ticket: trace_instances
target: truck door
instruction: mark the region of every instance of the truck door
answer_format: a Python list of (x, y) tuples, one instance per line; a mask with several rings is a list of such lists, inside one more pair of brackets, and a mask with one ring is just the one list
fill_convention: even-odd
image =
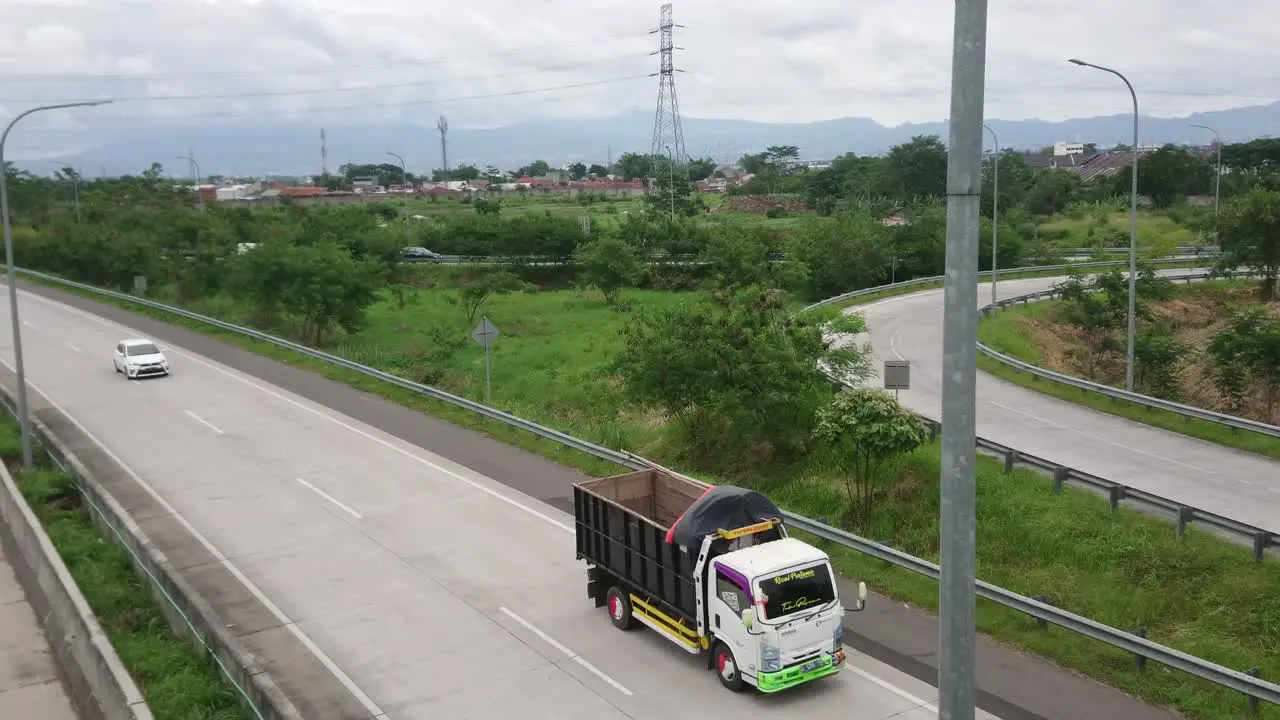
[(714, 568), (714, 596), (708, 598), (708, 606), (711, 632), (729, 646), (742, 673), (753, 678), (757, 675), (758, 658), (741, 618), (741, 611), (753, 606), (747, 580), (731, 570), (726, 570), (715, 563)]

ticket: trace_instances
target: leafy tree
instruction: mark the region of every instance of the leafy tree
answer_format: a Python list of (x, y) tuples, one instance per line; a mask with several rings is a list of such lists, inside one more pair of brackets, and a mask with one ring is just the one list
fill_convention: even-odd
[(677, 168), (673, 172), (670, 163), (662, 157), (660, 166), (653, 176), (651, 189), (644, 199), (647, 208), (650, 212), (669, 215), (673, 213), (679, 216), (696, 216), (704, 206), (701, 198), (696, 194), (694, 186), (687, 174)]
[(922, 420), (903, 408), (888, 392), (873, 388), (843, 389), (829, 404), (818, 411), (814, 435), (840, 464), (844, 470), (844, 483), (848, 495), (850, 516), (865, 526), (870, 521), (877, 487), (883, 480), (881, 471), (885, 462), (893, 458), (913, 451), (929, 439), (929, 431)]
[(696, 182), (709, 178), (716, 169), (716, 162), (711, 158), (706, 158), (702, 159), (692, 159), (687, 162), (685, 170), (690, 180)]
[(940, 198), (945, 195), (946, 185), (947, 151), (937, 136), (915, 136), (910, 142), (893, 147), (886, 158), (883, 174), (879, 182), (881, 192), (903, 201), (909, 201), (919, 198)]
[(623, 329), (624, 348), (613, 364), (628, 395), (643, 405), (658, 408), (674, 418), (703, 460), (728, 452), (737, 462), (746, 454), (761, 459), (797, 452), (807, 444), (815, 412), (830, 395), (829, 383), (818, 369), (821, 362), (836, 373), (855, 374), (867, 348), (833, 348), (823, 334), (824, 317), (790, 317), (783, 292), (752, 288), (714, 291), (709, 298), (673, 307), (638, 311)]
[(588, 170), (588, 174), (593, 177), (602, 178), (609, 174), (609, 170), (605, 166), (598, 164), (592, 164)]
[[(1192, 155), (1184, 148), (1167, 144), (1155, 151), (1142, 155), (1139, 161), (1138, 189), (1140, 194), (1148, 196), (1158, 209), (1168, 207), (1176, 201), (1189, 195), (1211, 192), (1213, 168), (1206, 159)], [(1129, 192), (1132, 184), (1132, 167), (1127, 165), (1122, 171), (1114, 176), (1114, 188), (1117, 195)]]
[(473, 201), (473, 207), (476, 213), (480, 215), (491, 215), (495, 216), (501, 214), (501, 199), (489, 199), (481, 198)]
[(518, 291), (530, 291), (534, 286), (523, 281), (509, 270), (499, 269), (476, 274), (464, 282), (451, 302), (460, 305), (464, 310), (468, 324), (472, 323), (481, 307), (494, 295), (503, 295)]
[(575, 181), (583, 179), (587, 174), (587, 166), (580, 162), (575, 162), (569, 165), (568, 170), (570, 179)]
[(1162, 333), (1138, 333), (1135, 339), (1135, 379), (1138, 386), (1146, 393), (1153, 396), (1172, 400), (1177, 399), (1178, 395), (1180, 366), (1188, 352), (1188, 348), (1170, 335)]
[(595, 287), (603, 293), (608, 304), (612, 305), (616, 304), (621, 289), (635, 284), (639, 281), (643, 268), (635, 248), (619, 238), (606, 236), (579, 246), (575, 252), (574, 261), (580, 270), (580, 278), (584, 284)]
[(1276, 298), (1277, 278), (1280, 274), (1280, 192), (1255, 188), (1225, 205), (1221, 214), (1219, 244), (1224, 254), (1219, 269), (1232, 270), (1245, 267), (1261, 274), (1260, 293), (1263, 302)]
[(521, 176), (538, 177), (547, 175), (550, 171), (550, 165), (545, 161), (539, 159), (528, 165), (522, 167), (516, 172), (517, 176)]
[(790, 290), (800, 288), (806, 282), (808, 270), (803, 264), (793, 261), (773, 261), (773, 255), (777, 247), (777, 240), (773, 235), (764, 231), (732, 225), (715, 228), (711, 233), (700, 255), (700, 259), (707, 263), (713, 278), (719, 287), (766, 285)]
[(806, 267), (808, 280), (808, 297), (815, 299), (828, 297), (878, 284), (887, 279), (892, 258), (890, 247), (886, 241), (887, 231), (881, 224), (865, 214), (850, 214), (827, 219), (813, 220), (800, 225), (788, 243), (787, 256)]
[(365, 309), (377, 300), (378, 266), (371, 261), (358, 261), (337, 245), (327, 243), (314, 246), (293, 246), (288, 255), (288, 286), (283, 298), (284, 309), (302, 320), (301, 334), (304, 341), (321, 346), (335, 326), (347, 332), (356, 332), (362, 327), (365, 317)]

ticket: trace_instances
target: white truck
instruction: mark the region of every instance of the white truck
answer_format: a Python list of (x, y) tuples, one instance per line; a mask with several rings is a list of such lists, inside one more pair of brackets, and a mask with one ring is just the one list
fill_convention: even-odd
[[(749, 685), (770, 694), (839, 672), (846, 659), (842, 644), (844, 612), (828, 554), (800, 540), (788, 537), (779, 508), (758, 492), (727, 486), (710, 486), (664, 470), (650, 469), (577, 483), (574, 489), (577, 558), (588, 563), (588, 595), (598, 607), (607, 607), (612, 624), (625, 631), (643, 623), (691, 654), (705, 654), (725, 687), (736, 692)], [(849, 612), (865, 608), (866, 586), (859, 582), (857, 603)]]

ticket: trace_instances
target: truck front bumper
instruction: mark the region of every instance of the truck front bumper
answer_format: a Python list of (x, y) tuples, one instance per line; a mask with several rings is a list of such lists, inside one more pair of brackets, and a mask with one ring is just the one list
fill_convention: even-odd
[(757, 678), (757, 687), (761, 692), (771, 693), (780, 691), (837, 673), (843, 668), (846, 659), (844, 650), (833, 653), (825, 653), (815, 659), (774, 672), (760, 672)]

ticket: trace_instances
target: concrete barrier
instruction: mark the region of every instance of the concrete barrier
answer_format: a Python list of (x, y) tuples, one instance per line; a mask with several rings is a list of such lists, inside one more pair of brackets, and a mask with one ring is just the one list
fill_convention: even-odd
[[(303, 720), (303, 716), (256, 659), (229, 630), (212, 606), (187, 582), (120, 504), (99, 482), (75, 454), (32, 412), (31, 422), (34, 437), (55, 462), (74, 476), (92, 518), (105, 537), (126, 550), (133, 568), (151, 592), (175, 633), (190, 640), (196, 650), (217, 664), (241, 690), (261, 720)], [(148, 710), (145, 714), (106, 716), (111, 719), (128, 717), (149, 720), (151, 716)], [(12, 408), (8, 387), (2, 387), (7, 403)], [(115, 655), (104, 636), (102, 644)], [(134, 693), (141, 698), (135, 686)]]
[(141, 692), (127, 671), (40, 522), (21, 494), (10, 472), (0, 462), (0, 540), (30, 603), (40, 619), (61, 676), (80, 717), (107, 720), (151, 720), (152, 714)]

